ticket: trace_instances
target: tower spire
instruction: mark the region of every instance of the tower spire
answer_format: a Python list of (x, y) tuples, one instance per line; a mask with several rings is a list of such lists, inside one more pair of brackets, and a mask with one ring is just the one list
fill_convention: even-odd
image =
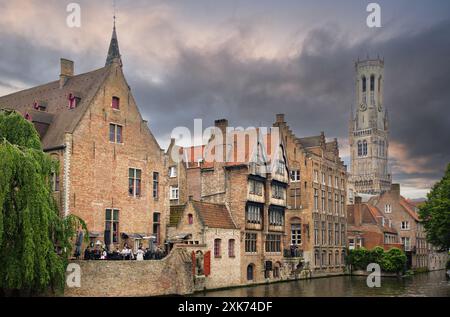
[(117, 61), (122, 65), (121, 57), (120, 52), (119, 46), (116, 29), (116, 4), (114, 0), (113, 5), (114, 9), (113, 22), (113, 29), (112, 36), (106, 61), (106, 65), (105, 66), (111, 65), (113, 62)]

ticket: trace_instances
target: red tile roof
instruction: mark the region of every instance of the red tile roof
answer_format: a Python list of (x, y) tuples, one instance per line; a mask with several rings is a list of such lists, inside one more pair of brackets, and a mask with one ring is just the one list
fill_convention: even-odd
[(410, 205), (406, 200), (405, 198), (401, 197), (400, 202), (400, 204), (407, 213), (413, 218), (417, 221), (419, 222), (420, 220), (418, 215), (414, 209), (415, 207)]
[(237, 229), (226, 206), (222, 204), (217, 204), (195, 201), (193, 201), (192, 204), (202, 221), (204, 225), (211, 228), (232, 229)]

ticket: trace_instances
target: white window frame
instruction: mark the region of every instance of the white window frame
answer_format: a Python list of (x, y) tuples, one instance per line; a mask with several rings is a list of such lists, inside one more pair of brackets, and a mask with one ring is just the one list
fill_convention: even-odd
[(385, 213), (387, 214), (392, 213), (392, 206), (389, 204), (385, 204)]
[(291, 182), (293, 183), (297, 183), (301, 181), (300, 172), (300, 170), (291, 170), (291, 176), (290, 174)]
[(179, 198), (179, 187), (177, 186), (170, 186), (170, 200), (178, 200)]
[(409, 221), (405, 221), (407, 220), (401, 222), (401, 229), (402, 231), (406, 231), (410, 230), (410, 225)]

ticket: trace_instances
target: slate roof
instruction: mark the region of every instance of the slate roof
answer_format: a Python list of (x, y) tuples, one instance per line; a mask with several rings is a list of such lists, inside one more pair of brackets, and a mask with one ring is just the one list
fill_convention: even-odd
[(322, 136), (320, 135), (318, 136), (314, 136), (302, 138), (299, 138), (297, 139), (304, 148), (315, 147), (317, 147), (321, 145), (322, 140)]
[[(5, 109), (16, 110), (24, 115), (28, 113), (32, 117), (32, 121), (50, 124), (49, 128), (42, 140), (43, 148), (47, 149), (60, 146), (64, 144), (64, 134), (67, 132), (72, 133), (98, 91), (110, 72), (112, 65), (86, 73), (70, 77), (62, 88), (60, 88), (60, 80), (56, 81), (14, 93), (6, 96), (0, 97), (0, 109)], [(69, 94), (71, 94), (82, 99), (79, 104), (75, 109), (69, 109)], [(46, 108), (45, 112), (41, 112), (34, 110), (34, 102), (45, 104)]]

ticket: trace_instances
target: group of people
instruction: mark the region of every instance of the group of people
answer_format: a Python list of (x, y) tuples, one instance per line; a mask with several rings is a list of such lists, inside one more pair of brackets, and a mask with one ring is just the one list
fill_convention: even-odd
[(157, 247), (152, 250), (149, 248), (143, 249), (142, 244), (135, 253), (133, 251), (129, 245), (126, 243), (121, 251), (117, 245), (115, 250), (111, 252), (107, 250), (106, 246), (96, 246), (92, 243), (85, 249), (84, 256), (83, 260), (135, 260), (139, 261), (150, 260), (158, 260), (162, 259), (166, 256), (166, 252)]

